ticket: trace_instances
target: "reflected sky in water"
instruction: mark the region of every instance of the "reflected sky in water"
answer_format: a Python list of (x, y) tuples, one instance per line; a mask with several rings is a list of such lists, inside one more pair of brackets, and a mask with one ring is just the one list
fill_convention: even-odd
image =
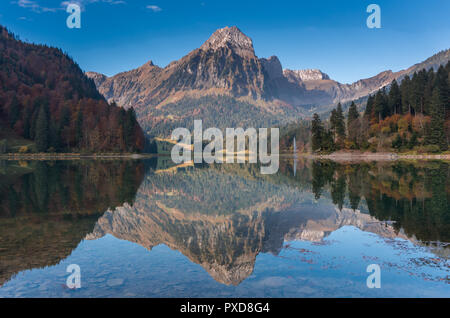
[[(258, 168), (244, 165), (203, 166), (178, 169), (164, 162), (154, 161), (75, 163), (70, 162), (1, 164), (0, 203), (0, 297), (450, 297), (448, 248), (445, 243), (448, 236), (449, 212), (448, 165), (444, 163), (418, 164), (348, 164), (299, 162), (295, 176), (292, 170), (293, 162), (283, 162), (279, 175), (261, 176)], [(71, 290), (66, 287), (66, 267), (77, 263), (81, 268), (81, 289)], [(367, 267), (370, 263), (381, 266), (381, 289), (370, 289), (366, 287)]]

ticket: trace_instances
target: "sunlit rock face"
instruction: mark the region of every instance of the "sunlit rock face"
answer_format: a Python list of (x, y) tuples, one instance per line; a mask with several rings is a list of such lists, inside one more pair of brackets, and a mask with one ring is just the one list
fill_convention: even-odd
[(285, 71), (284, 69), (284, 74), (290, 81), (295, 82), (295, 81), (299, 82), (323, 80), (330, 80), (330, 77), (328, 75), (317, 69), (296, 70), (292, 70), (286, 69)]
[[(238, 122), (242, 125), (242, 119), (251, 117), (256, 126), (262, 126), (270, 117), (276, 125), (288, 123), (294, 118), (312, 117), (312, 109), (319, 109), (325, 113), (335, 107), (338, 102), (345, 102), (365, 97), (390, 84), (393, 79), (401, 79), (405, 76), (423, 68), (428, 69), (446, 63), (450, 58), (450, 50), (441, 52), (429, 59), (406, 70), (395, 72), (388, 70), (371, 77), (359, 80), (353, 83), (340, 83), (321, 70), (313, 69), (284, 70), (278, 57), (263, 58), (256, 55), (252, 39), (235, 26), (218, 29), (198, 48), (165, 66), (157, 66), (151, 60), (138, 68), (109, 77), (95, 72), (87, 72), (86, 75), (94, 80), (99, 92), (110, 102), (114, 101), (125, 108), (134, 107), (141, 126), (152, 135), (170, 136), (170, 128), (192, 121), (197, 114), (202, 113), (212, 121), (211, 126), (222, 128), (222, 123), (227, 127)], [(226, 107), (230, 104), (238, 104), (234, 107)], [(217, 113), (224, 114), (217, 117)]]
[(230, 48), (235, 51), (239, 55), (244, 57), (248, 56), (251, 57), (255, 56), (252, 40), (247, 36), (240, 31), (236, 26), (231, 27), (226, 27), (218, 30), (212, 34), (212, 36), (199, 48), (205, 51), (211, 50), (216, 51), (223, 48)]

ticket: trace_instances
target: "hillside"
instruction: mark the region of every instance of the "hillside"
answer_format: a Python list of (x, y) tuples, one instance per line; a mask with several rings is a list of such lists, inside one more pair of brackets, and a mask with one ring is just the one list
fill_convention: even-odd
[(99, 152), (131, 152), (140, 151), (144, 148), (145, 140), (143, 132), (136, 120), (134, 111), (109, 105), (97, 90), (93, 81), (87, 77), (73, 60), (59, 49), (22, 42), (0, 25), (0, 119), (1, 125), (0, 132), (1, 152), (17, 151), (16, 140), (29, 140), (28, 145), (20, 148), (20, 152), (64, 152), (68, 151)]
[[(383, 88), (367, 98), (363, 117), (359, 113), (356, 103), (352, 102), (346, 117), (340, 102), (336, 108), (332, 110), (329, 121), (323, 124), (318, 114), (314, 114), (314, 118), (311, 125), (312, 139), (312, 150), (316, 152), (327, 152), (357, 150), (367, 151), (435, 153), (445, 152), (449, 149), (450, 139), (450, 80), (450, 61), (445, 66), (441, 65), (436, 71), (433, 65), (428, 64), (429, 69), (424, 68), (410, 76), (406, 74), (400, 84), (395, 80), (390, 84), (389, 89)], [(420, 67), (426, 67), (426, 65), (420, 65), (413, 68)]]

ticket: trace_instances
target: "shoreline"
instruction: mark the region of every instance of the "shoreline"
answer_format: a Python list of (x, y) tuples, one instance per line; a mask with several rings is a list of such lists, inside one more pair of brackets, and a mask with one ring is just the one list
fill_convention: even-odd
[(72, 160), (95, 159), (140, 159), (149, 158), (156, 155), (152, 154), (130, 154), (132, 153), (124, 154), (115, 153), (107, 154), (89, 154), (69, 153), (65, 153), (57, 154), (59, 153), (49, 154), (44, 153), (32, 154), (24, 154), (10, 153), (8, 154), (0, 154), (0, 160)]
[[(298, 157), (315, 160), (316, 159), (321, 159), (337, 161), (385, 161), (408, 160), (439, 160), (450, 161), (450, 154), (402, 154), (385, 152), (381, 153), (359, 152), (337, 152), (328, 154), (297, 153)], [(75, 153), (47, 154), (43, 153), (35, 154), (26, 154), (10, 153), (8, 154), (0, 154), (0, 160), (72, 160), (95, 159), (101, 160), (104, 159), (131, 159), (135, 160), (151, 158), (157, 156), (165, 157), (168, 154), (150, 154), (146, 153), (142, 154), (121, 154), (117, 153), (105, 154), (85, 154)], [(281, 153), (280, 157), (290, 158), (294, 155), (286, 153)]]
[(319, 154), (300, 154), (301, 156), (312, 159), (327, 159), (337, 161), (351, 161), (355, 160), (364, 161), (385, 161), (408, 160), (450, 160), (450, 154), (411, 154), (393, 153), (385, 152), (381, 153), (357, 152), (338, 152), (334, 153), (321, 155)]

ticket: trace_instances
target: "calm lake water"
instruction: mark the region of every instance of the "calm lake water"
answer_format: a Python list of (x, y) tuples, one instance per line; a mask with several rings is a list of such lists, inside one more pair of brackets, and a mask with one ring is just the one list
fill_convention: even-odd
[[(190, 167), (173, 167), (167, 157), (138, 161), (0, 161), (0, 297), (450, 297), (450, 164), (443, 162), (398, 162), (341, 164), (325, 161), (283, 161), (277, 175), (261, 175), (257, 165), (202, 165)], [(381, 270), (381, 288), (367, 288), (367, 266), (377, 264)], [(76, 263), (81, 269), (81, 289), (67, 288), (68, 267)]]

